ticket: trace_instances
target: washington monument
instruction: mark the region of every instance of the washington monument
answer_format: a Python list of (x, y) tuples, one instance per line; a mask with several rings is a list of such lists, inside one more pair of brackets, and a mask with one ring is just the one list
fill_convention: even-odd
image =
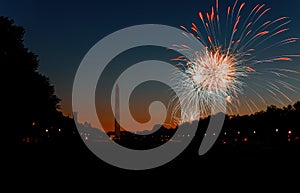
[(119, 97), (119, 88), (118, 83), (115, 88), (115, 115), (114, 122), (115, 136), (115, 140), (120, 140), (120, 114)]

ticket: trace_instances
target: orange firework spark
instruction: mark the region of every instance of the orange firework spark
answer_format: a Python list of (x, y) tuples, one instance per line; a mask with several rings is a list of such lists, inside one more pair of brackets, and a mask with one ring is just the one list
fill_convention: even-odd
[[(291, 43), (295, 42), (299, 39), (289, 37), (270, 44), (270, 40), (288, 31), (286, 25), (290, 23), (289, 17), (280, 17), (274, 20), (264, 20), (265, 16), (272, 8), (266, 8), (266, 4), (257, 4), (249, 13), (245, 13), (246, 3), (244, 2), (240, 3), (236, 0), (232, 6), (226, 6), (225, 15), (227, 16), (223, 18), (223, 12), (219, 12), (219, 1), (216, 0), (215, 5), (211, 8), (209, 12), (204, 13), (200, 11), (198, 15), (203, 27), (201, 29), (193, 22), (190, 29), (185, 26), (179, 26), (186, 32), (182, 33), (187, 37), (191, 36), (197, 38), (204, 46), (205, 50), (193, 50), (187, 45), (173, 45), (174, 50), (185, 50), (192, 56), (189, 58), (182, 56), (172, 59), (181, 62), (177, 65), (180, 67), (174, 78), (175, 87), (181, 92), (181, 97), (186, 101), (181, 101), (181, 105), (185, 105), (191, 111), (181, 113), (180, 122), (190, 121), (193, 119), (198, 119), (201, 115), (209, 113), (209, 107), (211, 103), (218, 103), (218, 99), (225, 98), (229, 104), (240, 104), (238, 97), (243, 93), (245, 87), (249, 88), (263, 103), (266, 103), (265, 98), (254, 89), (249, 87), (246, 83), (251, 74), (258, 75), (259, 73), (255, 65), (265, 63), (283, 61), (291, 61), (293, 57), (300, 56), (296, 54), (287, 54), (279, 56), (275, 56), (263, 59), (258, 59), (258, 54), (265, 52), (269, 49)], [(282, 86), (291, 91), (297, 91), (292, 85), (284, 81), (272, 80), (265, 81), (266, 85), (265, 91), (270, 93), (274, 99), (282, 103), (280, 96), (291, 102), (290, 98), (279, 88)], [(284, 77), (282, 72), (291, 72), (299, 74), (299, 72), (291, 70), (273, 69), (268, 72), (279, 77)], [(172, 106), (173, 110), (173, 115), (176, 119), (176, 115), (181, 109), (178, 103)], [(252, 106), (258, 109), (253, 101), (248, 101), (246, 105), (252, 110)], [(173, 98), (172, 103), (176, 101), (176, 97)], [(227, 19), (224, 21), (219, 19)]]

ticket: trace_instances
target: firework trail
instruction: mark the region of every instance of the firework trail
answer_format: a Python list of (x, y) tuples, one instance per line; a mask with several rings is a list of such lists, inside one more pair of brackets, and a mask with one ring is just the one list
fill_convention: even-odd
[[(271, 49), (288, 44), (296, 42), (299, 38), (286, 37), (281, 36), (288, 31), (287, 25), (292, 21), (287, 17), (280, 17), (270, 21), (267, 16), (271, 9), (264, 4), (258, 4), (249, 11), (251, 12), (246, 12), (246, 3), (236, 0), (233, 5), (228, 6), (225, 10), (219, 8), (219, 0), (216, 0), (215, 4), (208, 13), (199, 12), (198, 15), (202, 27), (199, 27), (193, 22), (190, 28), (183, 26), (179, 26), (184, 30), (183, 35), (188, 38), (195, 37), (205, 46), (205, 50), (193, 50), (187, 45), (172, 45), (172, 49), (186, 53), (191, 57), (180, 56), (172, 60), (179, 62), (178, 67), (178, 71), (174, 72), (173, 82), (175, 87), (179, 92), (183, 101), (180, 101), (182, 107), (189, 110), (188, 112), (181, 112), (180, 104), (176, 97), (172, 97), (171, 103), (173, 122), (178, 123), (187, 122), (199, 119), (202, 116), (207, 116), (210, 112), (210, 107), (212, 103), (220, 109), (224, 109), (224, 103), (220, 102), (223, 98), (227, 100), (226, 108), (231, 114), (235, 109), (236, 111), (242, 102), (252, 112), (259, 109), (257, 104), (260, 103), (267, 105), (267, 101), (260, 92), (262, 89), (268, 96), (283, 105), (285, 101), (293, 102), (285, 93), (284, 89), (293, 92), (297, 92), (297, 88), (283, 79), (289, 79), (295, 81), (300, 81), (296, 78), (292, 78), (289, 74), (300, 74), (299, 72), (290, 69), (272, 68), (261, 66), (270, 63), (284, 61), (291, 61), (293, 57), (297, 57), (300, 55), (292, 54), (285, 54), (274, 56), (260, 56), (270, 52)], [(245, 90), (256, 96), (256, 99), (251, 99), (244, 95)], [(242, 95), (246, 100), (241, 101)]]

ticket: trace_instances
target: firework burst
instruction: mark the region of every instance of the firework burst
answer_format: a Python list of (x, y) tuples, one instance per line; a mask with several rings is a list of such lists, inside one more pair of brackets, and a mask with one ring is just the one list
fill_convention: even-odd
[[(221, 99), (226, 99), (227, 103), (226, 106), (228, 111), (233, 112), (233, 109), (237, 109), (241, 102), (240, 99), (246, 88), (252, 92), (262, 103), (267, 104), (265, 98), (260, 94), (258, 90), (250, 86), (249, 81), (256, 79), (264, 82), (258, 86), (259, 88), (264, 87), (264, 89), (271, 97), (281, 104), (283, 104), (283, 99), (291, 102), (291, 100), (279, 87), (283, 87), (295, 93), (297, 89), (293, 85), (278, 78), (282, 77), (289, 78), (285, 73), (294, 73), (299, 74), (299, 72), (287, 69), (277, 68), (261, 68), (261, 64), (277, 62), (278, 61), (291, 61), (293, 57), (297, 57), (300, 55), (289, 54), (265, 57), (267, 56), (259, 57), (264, 53), (269, 52), (273, 48), (296, 42), (298, 38), (288, 37), (281, 38), (281, 34), (288, 31), (287, 25), (291, 20), (287, 17), (282, 17), (272, 20), (268, 20), (266, 16), (270, 10), (265, 4), (258, 4), (247, 13), (244, 11), (246, 3), (236, 0), (232, 6), (228, 6), (226, 10), (219, 11), (219, 1), (216, 0), (215, 4), (208, 13), (199, 12), (198, 14), (202, 27), (200, 28), (193, 22), (190, 28), (183, 26), (179, 26), (184, 30), (183, 35), (189, 38), (196, 38), (205, 46), (205, 50), (193, 50), (187, 45), (173, 45), (172, 49), (187, 53), (188, 57), (180, 56), (172, 60), (179, 61), (178, 68), (173, 77), (174, 87), (180, 95), (181, 101), (179, 102), (176, 97), (172, 98), (171, 103), (174, 121), (180, 123), (194, 120), (209, 114), (211, 103), (220, 109), (224, 109), (224, 104)], [(254, 101), (250, 99), (243, 101), (250, 111), (259, 109)], [(276, 77), (266, 78), (265, 73), (266, 72)], [(178, 115), (183, 106), (189, 112), (182, 112)]]

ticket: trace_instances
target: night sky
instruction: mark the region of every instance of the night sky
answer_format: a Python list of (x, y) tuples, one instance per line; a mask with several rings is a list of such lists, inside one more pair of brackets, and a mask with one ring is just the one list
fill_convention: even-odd
[[(88, 0), (75, 2), (52, 0), (39, 1), (35, 0), (25, 1), (9, 0), (11, 1), (1, 1), (0, 11), (0, 15), (7, 16), (15, 21), (15, 24), (23, 26), (26, 30), (25, 39), (25, 43), (27, 47), (39, 56), (40, 62), (40, 66), (39, 71), (49, 77), (55, 87), (57, 96), (62, 99), (61, 104), (63, 113), (70, 116), (72, 113), (71, 107), (72, 89), (73, 80), (77, 69), (82, 59), (90, 48), (101, 39), (107, 35), (125, 27), (140, 24), (162, 24), (177, 27), (181, 25), (189, 26), (193, 22), (200, 24), (198, 16), (198, 11), (209, 11), (214, 2), (210, 0), (187, 0), (183, 1), (175, 0), (128, 1), (113, 0), (93, 1)], [(288, 26), (289, 29), (288, 36), (293, 37), (300, 37), (300, 15), (299, 13), (300, 1), (290, 0), (280, 1), (267, 1), (267, 6), (273, 8), (267, 17), (274, 18), (285, 16), (291, 17), (292, 21)], [(168, 59), (168, 55), (154, 55), (166, 52), (163, 50), (145, 49), (138, 51), (140, 56), (131, 58), (124, 56), (119, 59), (116, 59), (115, 63), (122, 61), (133, 63), (147, 58)], [(298, 92), (294, 93), (287, 93), (292, 100), (294, 102), (300, 99), (300, 81), (295, 80), (291, 83), (296, 87)], [(300, 43), (298, 42), (285, 47), (284, 50), (292, 54), (300, 54)], [(300, 71), (300, 59), (295, 59), (284, 67)], [(259, 3), (264, 3), (266, 1), (256, 0), (254, 1), (246, 1), (246, 6), (252, 7)], [(220, 9), (227, 9), (221, 5), (228, 0), (220, 0)], [(116, 63), (114, 68), (119, 69)], [(142, 115), (140, 120), (145, 121)], [(260, 106), (263, 110), (266, 106)], [(287, 105), (289, 101), (284, 101)], [(165, 90), (162, 86), (160, 89)], [(108, 122), (112, 122), (109, 118)]]

